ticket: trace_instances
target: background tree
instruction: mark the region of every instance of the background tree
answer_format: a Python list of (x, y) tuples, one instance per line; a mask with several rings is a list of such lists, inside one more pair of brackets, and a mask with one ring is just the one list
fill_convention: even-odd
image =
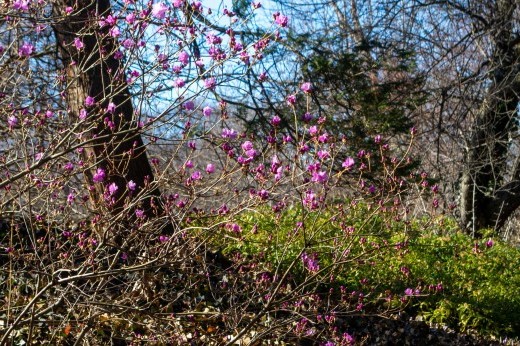
[[(313, 82), (312, 96), (317, 107), (312, 111), (318, 116), (325, 113), (334, 118), (334, 124), (327, 131), (346, 138), (354, 149), (380, 132), (392, 137), (415, 125), (421, 134), (418, 146), (423, 162), (434, 174), (432, 178), (442, 180), (441, 189), (446, 200), (446, 207), (460, 206), (456, 212), (462, 226), (474, 235), (482, 228), (501, 228), (519, 206), (517, 166), (518, 159), (517, 124), (518, 11), (516, 3), (509, 1), (480, 2), (448, 1), (411, 2), (406, 6), (393, 1), (360, 2), (356, 1), (312, 2), (277, 1), (277, 7), (290, 15), (289, 29), (283, 48), (272, 50), (250, 74), (253, 80), (261, 79), (261, 71), (282, 71), (256, 88), (249, 87), (253, 100), (244, 99), (237, 115), (253, 126), (261, 126), (266, 134), (273, 130), (264, 119), (276, 114), (282, 118), (291, 134), (296, 130), (290, 126), (291, 112), (279, 95), (288, 95), (292, 92), (285, 87), (307, 81)], [(298, 117), (305, 112), (305, 104), (296, 104)]]

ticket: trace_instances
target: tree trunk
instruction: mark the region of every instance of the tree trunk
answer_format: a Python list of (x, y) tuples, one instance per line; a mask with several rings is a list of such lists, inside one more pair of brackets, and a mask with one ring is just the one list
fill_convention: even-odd
[(486, 228), (499, 229), (520, 205), (520, 167), (514, 167), (510, 172), (506, 162), (508, 153), (511, 148), (509, 137), (517, 130), (517, 107), (520, 100), (520, 73), (518, 62), (520, 57), (519, 50), (515, 43), (517, 39), (513, 34), (513, 14), (517, 6), (516, 2), (507, 0), (496, 0), (492, 34), (494, 52), (490, 66), (490, 72), (491, 79), (486, 98), (477, 113), (468, 145), (465, 155), (465, 168), (462, 173), (460, 190), (461, 198), (460, 202), (461, 224), (468, 232), (478, 236), (481, 229)]
[[(66, 73), (66, 90), (70, 117), (76, 122), (82, 111), (88, 110), (85, 128), (90, 128), (88, 135), (97, 138), (94, 145), (84, 147), (85, 160), (92, 166), (86, 173), (89, 185), (93, 186), (91, 193), (91, 200), (95, 206), (106, 198), (109, 184), (115, 183), (119, 189), (111, 196), (112, 202), (110, 208), (115, 215), (127, 207), (127, 203), (145, 189), (149, 189), (147, 197), (139, 199), (139, 208), (144, 210), (146, 216), (150, 217), (160, 214), (162, 210), (158, 199), (160, 191), (156, 188), (150, 188), (149, 184), (153, 182), (154, 177), (137, 124), (137, 116), (134, 111), (122, 64), (116, 55), (118, 49), (115, 39), (108, 35), (109, 26), (99, 27), (99, 16), (109, 16), (111, 8), (109, 0), (56, 0), (54, 7), (54, 15), (59, 18), (54, 26), (58, 46)], [(106, 171), (106, 179), (101, 183), (94, 181), (93, 177), (99, 167)], [(85, 106), (85, 101), (88, 96), (93, 97), (97, 103), (91, 107)], [(132, 180), (136, 185), (136, 189), (130, 192), (126, 185)], [(85, 45), (79, 49), (75, 44), (74, 39), (78, 39)], [(106, 111), (111, 102), (116, 106), (113, 112)], [(70, 14), (64, 13), (68, 5), (75, 10)]]

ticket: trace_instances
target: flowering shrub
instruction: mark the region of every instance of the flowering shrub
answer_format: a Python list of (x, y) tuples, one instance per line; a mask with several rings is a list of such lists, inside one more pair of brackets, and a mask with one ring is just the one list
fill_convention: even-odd
[[(416, 282), (413, 287), (390, 287), (383, 297), (366, 269), (386, 257), (399, 255), (391, 237), (398, 233), (406, 244), (414, 215), (434, 213), (439, 205), (438, 193), (425, 172), (414, 173), (410, 147), (386, 141), (383, 133), (370, 139), (370, 149), (357, 148), (354, 156), (347, 137), (328, 133), (326, 126), (334, 120), (314, 116), (311, 100), (312, 83), (306, 82), (286, 96), (289, 119), (273, 116), (265, 132), (247, 132), (245, 125), (228, 115), (231, 107), (218, 96), (221, 89), (264, 58), (262, 53), (281, 37), (281, 33), (291, 20), (280, 12), (273, 15), (272, 29), (256, 42), (242, 42), (237, 35), (241, 23), (231, 10), (216, 14), (199, 2), (176, 1), (19, 1), (1, 5), (0, 42), (0, 128), (7, 139), (0, 145), (0, 221), (1, 311), (2, 330), (0, 343), (83, 343), (86, 339), (98, 344), (152, 342), (175, 345), (188, 342), (230, 344), (268, 339), (307, 340), (345, 345), (357, 342), (340, 317), (368, 311), (392, 312), (425, 293)], [(296, 129), (289, 134), (280, 129), (283, 121)], [(299, 97), (307, 100), (303, 109), (295, 102)], [(230, 22), (225, 28), (218, 25), (223, 18)], [(412, 129), (409, 144), (415, 139)], [(429, 285), (443, 284), (432, 280)]]

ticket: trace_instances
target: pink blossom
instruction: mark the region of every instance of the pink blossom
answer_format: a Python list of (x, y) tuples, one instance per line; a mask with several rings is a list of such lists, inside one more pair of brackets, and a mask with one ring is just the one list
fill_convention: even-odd
[(84, 48), (84, 44), (80, 38), (76, 37), (74, 40), (74, 44), (77, 49), (80, 50), (83, 48)]
[(185, 0), (173, 0), (172, 3), (174, 7), (178, 8), (182, 6), (183, 5), (183, 1)]
[(348, 170), (354, 166), (355, 162), (353, 158), (351, 157), (347, 157), (343, 163), (342, 162), (342, 167)]
[(209, 78), (207, 78), (204, 82), (205, 87), (211, 90), (213, 90), (215, 88), (216, 84), (216, 82), (215, 78), (211, 77)]
[(268, 78), (267, 72), (263, 72), (259, 74), (258, 78), (260, 82), (263, 82), (267, 80)]
[(206, 167), (206, 172), (209, 174), (213, 173), (215, 170), (215, 166), (213, 164), (209, 163), (208, 163)]
[(103, 182), (106, 176), (106, 174), (103, 168), (98, 168), (96, 172), (93, 177), (93, 181), (98, 183), (99, 182)]
[(195, 106), (193, 102), (192, 101), (189, 101), (185, 102), (183, 106), (184, 106), (184, 109), (189, 111), (193, 110)]
[(132, 180), (130, 180), (127, 184), (128, 189), (131, 191), (135, 191), (136, 187), (136, 183)]
[(267, 190), (263, 189), (259, 191), (258, 191), (257, 195), (259, 196), (261, 200), (267, 200), (269, 196), (269, 192)]
[(10, 117), (9, 115), (7, 122), (10, 128), (12, 128), (18, 125), (19, 121), (17, 117), (13, 115), (11, 115)]
[(296, 102), (296, 96), (294, 95), (289, 95), (286, 100), (288, 105), (294, 105)]
[(111, 15), (109, 15), (105, 18), (101, 18), (103, 19), (99, 20), (99, 26), (102, 27), (109, 25), (107, 26), (112, 26), (116, 24), (117, 18)]
[(271, 120), (271, 124), (274, 126), (278, 126), (281, 122), (281, 118), (279, 116), (275, 115)]
[(163, 2), (159, 2), (159, 3), (154, 4), (152, 8), (152, 15), (158, 19), (164, 19), (168, 10), (168, 6), (166, 6)]
[(308, 82), (304, 83), (303, 83), (300, 88), (303, 92), (308, 93), (312, 90), (312, 84)]
[(318, 130), (317, 126), (313, 125), (315, 126), (311, 126), (308, 131), (311, 136), (315, 136), (318, 132)]
[(117, 192), (118, 188), (117, 184), (115, 182), (111, 183), (108, 187), (108, 191), (111, 196), (112, 196)]
[(202, 175), (200, 171), (196, 171), (192, 173), (191, 178), (193, 180), (200, 180), (202, 177)]
[(69, 162), (64, 165), (64, 169), (69, 172), (73, 170), (74, 168), (74, 164), (71, 162)]
[(189, 59), (190, 57), (188, 53), (184, 51), (180, 52), (178, 59), (179, 62), (181, 62), (181, 64), (186, 65), (189, 63)]
[(213, 45), (217, 45), (221, 43), (222, 43), (222, 38), (221, 38), (213, 33), (210, 33), (206, 35), (206, 39), (207, 43)]
[(313, 172), (312, 177), (312, 181), (314, 182), (321, 183), (325, 183), (328, 179), (328, 175), (326, 171), (321, 171), (317, 172)]
[(16, 10), (27, 11), (29, 10), (29, 6), (30, 0), (15, 0), (13, 3), (12, 7)]
[(184, 79), (179, 77), (179, 78), (176, 79), (173, 83), (174, 86), (178, 88), (182, 88), (185, 84), (185, 83)]
[(79, 115), (79, 119), (82, 120), (86, 119), (87, 115), (87, 111), (85, 109), (81, 109)]
[(234, 129), (230, 129), (225, 128), (222, 132), (222, 137), (224, 138), (235, 139), (237, 137), (237, 133)]
[(302, 116), (302, 121), (306, 123), (310, 122), (313, 118), (312, 114), (307, 112)]
[(321, 143), (327, 143), (329, 139), (329, 135), (326, 133), (324, 133), (318, 137), (318, 141)]
[(116, 105), (112, 102), (110, 102), (107, 106), (106, 112), (107, 110), (107, 112), (112, 114), (114, 113), (116, 109)]
[(213, 111), (214, 110), (210, 107), (207, 106), (203, 108), (203, 112), (204, 116), (209, 117), (210, 117)]
[(118, 28), (115, 26), (113, 26), (109, 31), (110, 36), (114, 37), (118, 37), (120, 36), (120, 32), (119, 28)]
[(125, 18), (126, 22), (129, 24), (133, 24), (135, 23), (135, 19), (136, 17), (134, 13), (132, 13), (128, 14)]
[[(135, 46), (135, 42), (132, 39), (128, 38), (124, 40), (123, 39), (122, 46), (126, 49), (130, 49), (134, 47)], [(131, 71), (135, 73), (137, 71)]]
[(281, 13), (275, 13), (273, 16), (276, 24), (277, 24), (282, 27), (287, 27), (288, 23), (288, 17), (280, 14)]
[(95, 103), (95, 99), (93, 97), (89, 96), (87, 96), (85, 100), (85, 105), (88, 107), (90, 107), (94, 105)]
[(145, 217), (145, 215), (144, 210), (140, 209), (136, 209), (135, 212), (136, 217), (140, 219), (146, 218)]
[(257, 155), (257, 153), (255, 149), (252, 149), (245, 151), (246, 156), (250, 159), (254, 159)]
[(23, 42), (25, 43), (20, 47), (18, 51), (18, 55), (21, 57), (28, 57), (32, 54), (34, 53), (34, 46), (31, 44), (27, 42)]
[(252, 142), (248, 141), (245, 141), (241, 146), (244, 151), (247, 151), (253, 149), (253, 145)]
[(328, 151), (324, 150), (320, 150), (317, 152), (317, 156), (322, 160), (329, 158), (330, 158), (330, 155)]

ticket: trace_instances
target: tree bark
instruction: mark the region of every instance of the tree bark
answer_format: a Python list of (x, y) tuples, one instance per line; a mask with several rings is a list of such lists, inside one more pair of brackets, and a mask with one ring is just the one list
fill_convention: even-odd
[(493, 25), (490, 29), (494, 50), (490, 67), (490, 85), (485, 99), (477, 113), (466, 152), (460, 187), (460, 202), (461, 224), (468, 232), (478, 236), (481, 229), (486, 228), (499, 229), (520, 205), (520, 170), (517, 166), (511, 171), (507, 172), (507, 154), (511, 148), (509, 139), (511, 135), (517, 128), (517, 107), (520, 100), (520, 70), (518, 64), (520, 56), (512, 26), (513, 20), (513, 14), (518, 6), (516, 2), (508, 0), (496, 0), (495, 7)]
[[(139, 199), (139, 208), (144, 210), (146, 216), (150, 217), (160, 214), (162, 210), (158, 199), (160, 191), (156, 188), (148, 188), (154, 179), (152, 168), (148, 160), (145, 147), (141, 137), (128, 86), (125, 79), (125, 72), (117, 56), (118, 50), (115, 39), (108, 35), (109, 27), (99, 25), (100, 16), (109, 16), (111, 9), (110, 0), (55, 0), (53, 14), (58, 18), (54, 27), (57, 43), (66, 73), (66, 90), (70, 117), (77, 120), (82, 110), (86, 108), (88, 113), (85, 127), (93, 129), (88, 135), (97, 138), (95, 144), (84, 148), (85, 159), (91, 164), (91, 169), (85, 172), (90, 185), (94, 187), (91, 192), (91, 200), (95, 206), (103, 200), (108, 185), (113, 183), (117, 184), (118, 189), (112, 197), (114, 201), (110, 208), (114, 214), (121, 212), (126, 207), (126, 203), (146, 188), (148, 197)], [(92, 178), (98, 168), (106, 170), (106, 180), (102, 183), (95, 183)], [(87, 96), (95, 97), (96, 105), (90, 108), (85, 106)], [(131, 180), (136, 184), (136, 189), (131, 193), (126, 186)], [(74, 43), (75, 38), (80, 39), (84, 46), (79, 50)], [(111, 112), (106, 111), (110, 102), (116, 105), (115, 111)], [(64, 13), (68, 5), (75, 10), (70, 14)], [(109, 121), (113, 123), (112, 129), (107, 125)]]

